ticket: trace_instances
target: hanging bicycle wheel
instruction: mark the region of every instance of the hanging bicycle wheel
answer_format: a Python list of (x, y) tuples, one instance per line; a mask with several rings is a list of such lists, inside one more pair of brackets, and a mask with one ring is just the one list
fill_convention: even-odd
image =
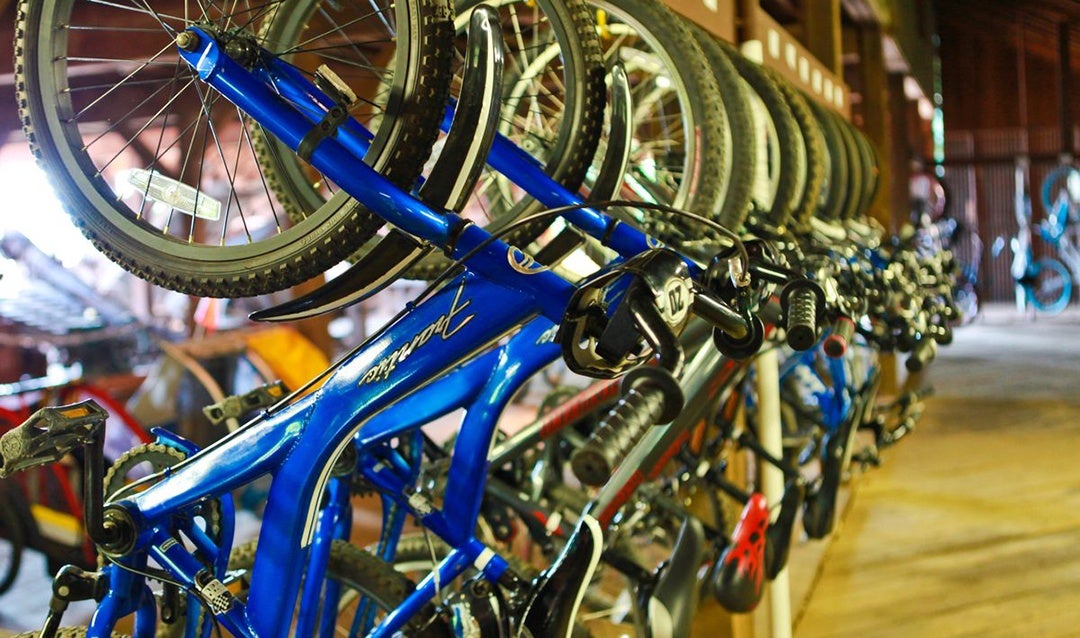
[(1031, 286), (1029, 290), (1029, 298), (1036, 310), (1049, 314), (1057, 314), (1064, 310), (1071, 300), (1073, 287), (1071, 273), (1060, 261), (1050, 258), (1042, 258), (1035, 261), (1031, 278)]
[[(466, 27), (473, 8), (482, 3), (496, 10), (502, 30), (505, 60), (498, 132), (541, 163), (549, 176), (572, 192), (581, 187), (600, 140), (606, 102), (605, 71), (591, 8), (582, 0), (464, 0), (457, 3), (454, 75), (451, 94), (457, 96), (461, 89), (467, 41)], [(461, 215), (493, 232), (523, 216), (543, 210), (543, 206), (505, 176), (485, 166)], [(408, 277), (429, 279), (439, 275), (450, 263), (440, 255), (432, 255), (406, 273)], [(550, 222), (523, 225), (504, 236), (505, 241), (525, 247), (548, 227)]]
[(1080, 203), (1080, 169), (1068, 164), (1063, 164), (1052, 170), (1043, 180), (1040, 190), (1044, 210), (1048, 214), (1053, 210), (1059, 196), (1064, 196), (1070, 204), (1074, 206)]
[[(632, 109), (630, 159), (617, 198), (669, 205), (721, 221), (732, 161), (731, 140), (724, 102), (714, 98), (722, 93), (711, 65), (684, 21), (664, 6), (651, 0), (593, 0), (590, 4), (596, 12), (603, 51), (608, 63), (621, 62), (630, 83)], [(688, 219), (651, 210), (625, 212), (636, 217), (637, 223), (665, 241), (685, 247), (697, 241), (713, 245), (714, 232)]]
[(784, 97), (799, 128), (803, 144), (801, 151), (805, 158), (806, 174), (800, 182), (798, 203), (793, 212), (793, 223), (799, 226), (805, 226), (813, 215), (823, 195), (827, 173), (828, 158), (822, 131), (807, 102), (807, 98), (774, 70), (766, 68), (765, 72), (772, 78)]
[[(196, 76), (193, 69), (176, 54), (175, 35), (193, 24), (212, 31), (241, 51), (266, 44), (271, 52), (294, 62), (302, 54), (258, 33), (258, 25), (281, 16), (318, 25), (321, 33), (332, 33), (344, 17), (331, 6), (300, 16), (295, 0), (259, 4), (134, 1), (82, 3), (75, 0), (24, 0), (19, 6), (16, 71), (20, 112), (32, 147), (76, 223), (103, 253), (144, 279), (186, 293), (208, 296), (246, 296), (278, 290), (314, 276), (343, 258), (375, 228), (356, 207), (310, 207), (300, 221), (291, 225), (282, 200), (270, 185), (276, 175), (266, 175), (255, 147), (267, 143), (265, 133)], [(402, 185), (412, 184), (428, 155), (442, 116), (450, 57), (450, 10), (446, 0), (372, 0), (350, 19), (350, 27), (364, 26), (365, 40), (349, 42), (350, 51), (363, 51), (364, 61), (354, 66), (330, 65), (362, 99), (354, 114), (376, 132), (366, 161)]]
[(755, 129), (751, 101), (751, 90), (742, 79), (717, 38), (699, 26), (688, 22), (695, 39), (707, 57), (712, 73), (716, 76), (728, 124), (725, 138), (730, 137), (731, 157), (726, 189), (718, 221), (727, 228), (737, 230), (742, 227), (752, 206), (753, 187), (758, 166)]
[(751, 90), (751, 97), (756, 106), (753, 110), (759, 136), (756, 144), (759, 151), (758, 175), (753, 194), (754, 211), (769, 225), (782, 226), (789, 222), (800, 201), (805, 182), (807, 157), (801, 131), (783, 94), (777, 85), (776, 78), (767, 73), (760, 65), (745, 57), (733, 47), (721, 42), (721, 46)]
[(822, 129), (829, 162), (828, 178), (824, 196), (817, 216), (827, 221), (836, 221), (840, 219), (844, 209), (848, 191), (850, 187), (847, 153), (837, 122), (826, 109), (809, 98), (807, 102)]
[[(594, 23), (583, 0), (498, 0), (486, 2), (499, 15), (505, 53), (499, 132), (544, 164), (547, 173), (568, 188), (575, 189), (581, 184), (598, 142), (605, 103), (604, 74)], [(349, 15), (362, 16), (367, 9), (363, 4), (327, 2), (323, 0), (287, 0), (290, 10), (280, 9), (263, 24), (262, 37), (289, 53), (291, 62), (311, 72), (320, 64), (330, 64), (333, 68), (362, 69), (370, 65), (366, 47), (356, 44), (369, 37), (364, 22)], [(338, 190), (277, 141), (258, 148), (266, 171), (274, 176), (270, 186), (294, 220), (301, 220), (318, 209)], [(515, 218), (541, 208), (509, 180), (489, 168), (484, 170), (462, 214), (494, 231)], [(457, 96), (461, 91), (469, 17), (478, 0), (457, 3), (450, 95)], [(407, 276), (420, 278), (433, 277), (445, 268), (448, 261), (434, 256), (410, 270)], [(526, 244), (543, 230), (544, 225), (525, 228), (508, 239)], [(391, 86), (372, 78), (375, 93), (394, 94)], [(377, 111), (361, 120), (371, 128), (383, 116)], [(437, 113), (441, 120), (444, 105), (440, 103), (436, 108), (417, 111), (422, 116)], [(374, 230), (382, 221), (362, 211)], [(328, 13), (341, 16), (331, 22), (320, 17)], [(364, 255), (368, 247), (360, 247), (354, 256)], [(345, 205), (356, 209), (355, 201)]]
[(864, 174), (870, 167), (865, 166), (857, 144), (856, 137), (857, 132), (851, 124), (837, 115), (830, 112), (829, 117), (833, 119), (840, 136), (847, 160), (848, 172), (848, 181), (844, 192), (845, 198), (841, 218), (846, 221), (854, 219), (860, 212), (860, 208), (864, 195)]

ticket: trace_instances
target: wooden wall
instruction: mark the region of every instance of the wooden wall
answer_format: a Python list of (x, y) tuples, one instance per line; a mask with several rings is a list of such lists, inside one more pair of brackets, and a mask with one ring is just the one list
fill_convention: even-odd
[[(1013, 283), (1009, 271), (1010, 254), (1007, 249), (996, 259), (989, 250), (997, 237), (1007, 239), (1015, 234), (1016, 166), (1018, 157), (1029, 157), (1028, 184), (1033, 197), (1032, 213), (1035, 223), (1045, 216), (1037, 192), (1044, 175), (1055, 166), (1063, 149), (1080, 156), (1075, 126), (1080, 120), (1080, 25), (1077, 21), (1080, 4), (1048, 2), (1006, 2), (995, 0), (937, 0), (940, 47), (942, 104), (946, 136), (946, 183), (950, 190), (953, 214), (962, 218), (969, 213), (985, 244), (982, 257), (980, 285), (984, 298), (1004, 301), (1013, 299)], [(1062, 103), (1059, 31), (1061, 23), (1067, 23), (1071, 61), (1065, 113), (1069, 135), (1062, 140)], [(1036, 255), (1051, 251), (1036, 238), (1034, 244)]]

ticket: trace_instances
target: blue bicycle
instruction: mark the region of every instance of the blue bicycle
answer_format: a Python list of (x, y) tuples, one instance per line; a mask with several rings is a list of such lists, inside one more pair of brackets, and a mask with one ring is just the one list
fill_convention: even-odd
[[(687, 259), (637, 230), (589, 208), (553, 177), (551, 169), (495, 131), (500, 68), (497, 19), (488, 9), (474, 12), (472, 34), (488, 34), (467, 51), (474, 78), (444, 116), (438, 43), (449, 36), (447, 6), (425, 0), (387, 5), (367, 16), (383, 37), (371, 37), (367, 83), (322, 66), (304, 76), (290, 57), (306, 37), (270, 38), (260, 25), (292, 5), (199, 6), (190, 14), (155, 12), (143, 3), (119, 8), (150, 24), (131, 28), (132, 38), (170, 36), (142, 62), (71, 72), (81, 57), (62, 54), (95, 26), (80, 19), (82, 7), (62, 1), (21, 6), (27, 105), (46, 125), (34, 131), (38, 152), (68, 168), (59, 178), (86, 206), (81, 222), (117, 259), (152, 280), (213, 294), (247, 294), (305, 277), (351, 252), (364, 233), (351, 228), (361, 218), (388, 220), (396, 229), (377, 242), (346, 282), (262, 315), (276, 320), (312, 314), (364, 296), (437, 249), (461, 266), (320, 379), (204, 451), (163, 432), (158, 445), (176, 453), (149, 478), (122, 486), (102, 502), (101, 412), (91, 403), (43, 411), (2, 442), (4, 475), (79, 448), (85, 452), (89, 533), (108, 562), (99, 572), (63, 571), (45, 633), (55, 635), (67, 600), (99, 599), (88, 635), (107, 636), (125, 616), (134, 616), (134, 634), (147, 637), (163, 626), (207, 637), (219, 626), (244, 636), (328, 634), (345, 608), (352, 635), (468, 635), (569, 635), (593, 570), (611, 550), (604, 532), (613, 523), (625, 524), (622, 506), (681, 450), (689, 427), (711, 409), (710, 385), (726, 368), (712, 348), (697, 348), (688, 363), (678, 338), (694, 313), (711, 323), (712, 342), (725, 352), (746, 357), (761, 347), (766, 329), (755, 313), (774, 287), (783, 287), (785, 332), (803, 348), (813, 345), (823, 305), (814, 285), (733, 237), (717, 244), (717, 258), (709, 267)], [(622, 398), (590, 435), (575, 463), (602, 486), (577, 516), (550, 568), (526, 582), (479, 533), (496, 417), (528, 376), (561, 355), (575, 371), (601, 377), (624, 377)], [(500, 229), (505, 234), (560, 215), (577, 229), (532, 257), (458, 216), (484, 156), (514, 186), (553, 210)], [(328, 190), (293, 226), (247, 223), (268, 210), (242, 199), (240, 159), (274, 157), (269, 140), (279, 140), (317, 174), (307, 185)], [(260, 539), (243, 574), (230, 571), (233, 520), (228, 492), (267, 473), (273, 477)], [(391, 566), (404, 521), (412, 516), (451, 549), (414, 589)], [(384, 530), (375, 558), (347, 546), (352, 485), (357, 476), (384, 498)], [(468, 409), (442, 476), (432, 476), (420, 427), (431, 418), (460, 407)], [(570, 283), (552, 270), (584, 233), (619, 255), (586, 279)], [(394, 175), (395, 153), (423, 146), (440, 126), (448, 132), (443, 151), (416, 196), (407, 191), (420, 168)], [(759, 582), (763, 557), (721, 562), (713, 583)], [(184, 174), (202, 175), (207, 149), (223, 161), (225, 195), (185, 185)], [(764, 524), (759, 498), (730, 546), (759, 552)], [(684, 588), (661, 573), (647, 579), (670, 618), (687, 618), (674, 610)], [(689, 523), (674, 543), (672, 564), (700, 566), (702, 552)], [(97, 127), (100, 110), (123, 97), (135, 116)], [(161, 160), (161, 169), (122, 167), (131, 153)], [(183, 93), (199, 98), (186, 117), (171, 119)], [(685, 223), (725, 236), (731, 232), (684, 213)], [(188, 158), (170, 178), (163, 165), (176, 155)], [(227, 137), (220, 119), (241, 114), (237, 125)], [(147, 150), (142, 134), (153, 127), (158, 146)], [(467, 586), (450, 590), (446, 584), (469, 573)], [(163, 95), (169, 108), (144, 110)], [(114, 163), (125, 171), (119, 179), (106, 176)], [(104, 162), (86, 151), (100, 144)], [(273, 190), (256, 177), (254, 191)], [(364, 268), (383, 260), (380, 275)], [(317, 10), (304, 19), (329, 19)]]
[[(207, 636), (213, 629), (207, 615), (236, 635), (282, 635), (293, 629), (303, 635), (331, 620), (342, 591), (325, 583), (332, 539), (341, 535), (350, 515), (342, 505), (354, 470), (395, 498), (394, 505), (455, 547), (448, 558), (380, 622), (367, 610), (357, 615), (359, 626), (377, 636), (437, 625), (444, 618), (424, 613), (444, 582), (470, 568), (512, 593), (515, 618), (541, 636), (569, 632), (584, 583), (600, 556), (604, 510), (583, 514), (559, 559), (536, 584), (521, 583), (507, 569), (507, 562), (474, 536), (491, 432), (485, 412), (498, 413), (513, 382), (503, 377), (488, 377), (492, 402), (478, 406), (476, 421), (463, 424), (447, 480), (446, 494), (474, 496), (437, 503), (423, 495), (411, 458), (415, 424), (387, 423), (377, 413), (410, 398), (421, 387), (536, 317), (561, 324), (558, 349), (581, 370), (606, 377), (638, 369), (611, 421), (613, 430), (645, 432), (652, 423), (672, 420), (682, 406), (674, 380), (683, 370), (681, 350), (674, 338), (694, 310), (710, 319), (729, 340), (761, 341), (761, 324), (753, 318), (752, 263), (737, 241), (725, 263), (735, 270), (714, 293), (704, 284), (706, 269), (665, 249), (638, 231), (587, 208), (549, 177), (536, 162), (502, 137), (486, 138), (493, 147), (489, 162), (548, 206), (560, 206), (567, 220), (625, 257), (576, 288), (532, 258), (452, 214), (426, 205), (360, 161), (380, 140), (342, 112), (354, 100), (333, 72), (324, 71), (311, 82), (279, 57), (267, 56), (243, 27), (249, 22), (230, 18), (216, 28), (209, 19), (174, 33), (177, 54), (209, 85), (258, 120), (270, 135), (285, 142), (341, 189), (406, 233), (442, 250), (469, 268), (405, 311), (373, 339), (331, 369), (320, 387), (286, 402), (201, 452), (165, 434), (162, 440), (190, 455), (146, 481), (136, 481), (104, 505), (101, 500), (100, 413), (91, 403), (41, 412), (5, 442), (4, 474), (72, 449), (86, 447), (88, 529), (109, 563), (93, 575), (69, 569), (59, 576), (58, 596), (101, 596), (88, 635), (108, 635), (120, 618), (134, 613), (136, 636), (154, 632), (158, 604), (145, 579), (163, 581), (161, 620), (173, 625), (186, 612), (188, 629)], [(251, 253), (261, 239), (229, 251), (227, 227), (212, 246), (196, 244), (206, 236), (195, 220), (226, 221), (243, 208), (234, 193), (215, 201), (151, 170), (126, 175), (140, 206), (134, 222), (116, 208), (116, 200), (97, 201), (84, 220), (93, 232), (96, 215), (132, 230), (124, 259), (144, 271), (129, 255), (149, 255), (135, 244), (212, 262)], [(240, 601), (226, 586), (231, 537), (229, 491), (267, 473), (274, 475), (250, 587)], [(148, 240), (142, 211), (148, 216), (161, 214), (185, 228), (188, 241)], [(215, 269), (188, 275), (217, 289), (236, 278)], [(198, 112), (208, 125), (202, 142), (222, 148), (211, 107)], [(287, 229), (264, 241), (269, 250), (305, 243)], [(183, 269), (172, 258), (143, 273), (160, 281)], [(267, 264), (248, 280), (283, 280), (266, 251)], [(36, 22), (56, 15), (26, 4), (22, 20)], [(492, 32), (492, 17), (482, 10), (473, 29)], [(62, 603), (47, 621), (46, 634), (56, 632)], [(74, 169), (69, 175), (88, 177), (95, 192), (103, 186), (99, 178)], [(652, 352), (659, 356), (659, 366), (638, 367)], [(242, 131), (236, 144), (242, 149), (255, 135)], [(292, 628), (293, 604), (299, 596), (301, 612)], [(100, 105), (94, 102), (77, 109), (83, 115)], [(300, 234), (318, 223), (298, 223)], [(531, 359), (516, 353), (514, 366)], [(815, 301), (794, 293), (795, 303)], [(429, 175), (424, 187), (441, 183)]]

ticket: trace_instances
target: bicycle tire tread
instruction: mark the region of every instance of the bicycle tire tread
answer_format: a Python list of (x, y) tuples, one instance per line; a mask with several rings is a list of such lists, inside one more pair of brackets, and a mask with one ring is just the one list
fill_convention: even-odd
[[(42, 91), (35, 73), (51, 73), (37, 63), (39, 40), (30, 33), (41, 20), (41, 2), (22, 0), (17, 7), (15, 35), (15, 79), (18, 114), (32, 153), (38, 164), (44, 168), (53, 187), (63, 199), (83, 201), (79, 213), (70, 215), (73, 222), (100, 252), (136, 276), (156, 285), (193, 295), (215, 297), (246, 297), (280, 290), (312, 278), (347, 256), (373, 235), (382, 222), (373, 225), (355, 209), (340, 211), (311, 230), (304, 238), (250, 257), (210, 260), (182, 257), (145, 246), (135, 237), (122, 230), (84, 198), (83, 191), (69, 176), (50, 168), (54, 163), (62, 165), (50, 134), (39, 129), (34, 120), (46, 112), (46, 94)], [(423, 3), (425, 16), (419, 21), (431, 29), (424, 36), (424, 54), (421, 58), (422, 96), (431, 104), (443, 104), (439, 93), (449, 86), (449, 49), (452, 33), (447, 2)], [(408, 127), (395, 163), (405, 154), (415, 154), (429, 136), (433, 142), (438, 126), (436, 121), (421, 132), (418, 127)], [(408, 174), (418, 174), (425, 154), (413, 161), (416, 166), (398, 177), (404, 184), (412, 181)], [(430, 109), (417, 109), (424, 119), (430, 120)], [(439, 71), (444, 57), (447, 72)]]

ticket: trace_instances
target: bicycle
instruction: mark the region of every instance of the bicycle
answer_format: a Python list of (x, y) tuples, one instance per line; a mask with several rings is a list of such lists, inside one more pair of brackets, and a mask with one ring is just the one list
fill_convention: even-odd
[[(1030, 199), (1020, 191), (1015, 213), (1018, 225), (1017, 234), (1008, 242), (1013, 254), (1010, 271), (1015, 283), (1015, 299), (1018, 312), (1025, 312), (1029, 306), (1040, 312), (1057, 314), (1064, 310), (1071, 300), (1072, 292), (1072, 274), (1062, 262), (1052, 257), (1043, 257), (1035, 259), (1032, 248)], [(995, 242), (992, 251), (995, 256), (1000, 254), (1004, 246), (1004, 239), (999, 237)]]
[[(451, 528), (429, 500), (401, 487), (412, 486), (406, 448), (394, 448), (391, 440), (408, 435), (391, 424), (374, 431), (372, 415), (435, 375), (539, 313), (552, 323), (566, 319), (560, 346), (576, 364), (596, 374), (617, 375), (643, 360), (649, 349), (659, 352), (661, 368), (681, 369), (672, 338), (688, 315), (690, 304), (725, 329), (718, 334), (749, 349), (760, 339), (760, 324), (748, 318), (753, 299), (742, 277), (754, 263), (737, 249), (730, 256), (736, 275), (727, 299), (693, 282), (704, 269), (652, 244), (649, 238), (581, 206), (574, 196), (560, 189), (506, 141), (495, 136), (492, 163), (540, 195), (544, 205), (571, 207), (557, 212), (628, 259), (575, 288), (525, 254), (408, 196), (373, 171), (344, 162), (349, 155), (331, 136), (319, 139), (309, 158), (349, 192), (406, 231), (443, 247), (471, 268), (408, 309), (372, 341), (340, 362), (312, 395), (297, 396), (204, 451), (178, 463), (158, 483), (137, 485), (130, 497), (88, 509), (109, 523), (93, 529), (114, 563), (105, 567), (110, 591), (90, 629), (107, 632), (116, 614), (137, 609), (139, 631), (150, 632), (156, 613), (140, 578), (124, 568), (145, 572), (147, 556), (125, 557), (129, 549), (147, 542), (149, 549), (192, 595), (192, 604), (211, 593), (223, 625), (244, 635), (287, 630), (301, 575), (306, 571), (305, 596), (318, 597), (327, 562), (314, 555), (305, 567), (294, 558), (326, 547), (316, 545), (317, 518), (330, 528), (338, 524), (318, 498), (329, 485), (331, 505), (346, 492), (336, 481), (331, 460), (353, 446), (350, 434), (367, 420), (362, 433), (376, 449), (365, 451), (369, 478), (397, 489), (397, 506), (419, 515), (428, 529), (463, 541), (435, 573), (462, 569), (479, 558), (476, 568), (525, 600), (525, 622), (554, 624), (564, 633), (573, 621), (574, 595), (587, 580), (578, 572), (592, 570), (602, 544), (596, 517), (584, 516), (561, 557), (536, 587), (525, 586), (506, 573), (506, 561), (485, 551), (469, 525)], [(267, 506), (268, 533), (259, 548), (254, 572), (271, 570), (281, 581), (253, 578), (243, 606), (223, 591), (224, 566), (228, 553), (228, 517), (224, 491), (272, 468), (277, 477)], [(257, 83), (238, 85), (249, 71), (235, 68), (207, 32), (192, 29), (184, 39), (181, 55), (195, 64), (210, 82), (246, 107), (270, 105), (270, 111), (254, 109), (273, 134), (299, 146), (311, 122), (289, 112)], [(670, 433), (670, 428), (648, 429), (648, 424), (675, 410), (665, 405), (671, 387), (663, 373), (641, 371), (618, 412), (623, 428)], [(169, 525), (157, 525), (177, 512), (206, 502), (222, 496), (220, 510), (195, 510), (190, 513), (219, 522), (205, 528), (178, 520), (207, 563), (203, 564), (173, 540)], [(91, 405), (42, 413), (23, 433), (42, 421), (78, 429), (90, 441), (101, 416)], [(441, 577), (431, 576), (375, 629), (385, 635), (400, 627), (431, 598)], [(596, 357), (596, 347), (606, 348), (603, 323), (637, 327), (649, 348), (623, 343), (608, 357)], [(789, 314), (798, 332), (814, 334), (814, 295), (791, 294), (805, 306)], [(289, 95), (326, 93), (279, 68), (283, 76), (271, 79)], [(479, 471), (462, 459), (449, 478), (459, 482)], [(654, 310), (639, 290), (663, 293), (664, 309)], [(71, 573), (74, 592), (85, 593), (92, 578)], [(124, 530), (141, 524), (145, 515), (148, 535), (128, 538)], [(33, 459), (4, 460), (4, 472)], [(621, 296), (625, 302), (604, 308), (603, 301)], [(165, 615), (174, 619), (179, 607), (170, 602)], [(461, 429), (478, 442), (485, 438), (470, 428)], [(488, 326), (474, 321), (481, 306)], [(141, 513), (129, 520), (123, 512), (130, 507)], [(664, 449), (641, 441), (641, 451)], [(318, 431), (305, 425), (313, 421), (326, 428)], [(338, 469), (351, 475), (352, 462)], [(505, 302), (508, 298), (522, 302), (519, 308)], [(608, 490), (622, 486), (612, 478)], [(309, 467), (324, 468), (311, 477)], [(632, 473), (624, 463), (617, 472)], [(247, 607), (267, 614), (245, 613)]]
[[(1075, 209), (1077, 182), (1080, 176), (1074, 167), (1066, 165), (1051, 172), (1045, 179), (1041, 190), (1046, 216), (1039, 224), (1039, 233), (1043, 240), (1055, 248), (1057, 252), (1057, 261), (1064, 265), (1069, 276), (1059, 281), (1047, 281), (1045, 285), (1047, 294), (1059, 290), (1060, 300), (1047, 305), (1050, 307), (1065, 306), (1071, 301), (1072, 286), (1080, 275), (1080, 251), (1075, 242), (1075, 232), (1073, 226), (1077, 217)], [(1060, 180), (1065, 180), (1065, 186), (1060, 188), (1055, 196), (1054, 188)], [(1062, 269), (1053, 267), (1052, 273), (1060, 273)]]
[[(334, 181), (364, 200), (400, 228), (438, 244), (451, 246), (454, 257), (464, 257), (472, 269), (493, 279), (490, 283), (471, 273), (459, 276), (448, 288), (440, 289), (388, 327), (378, 340), (341, 363), (319, 389), (280, 412), (273, 413), (174, 467), (168, 478), (121, 502), (140, 502), (148, 506), (147, 514), (165, 503), (153, 504), (169, 484), (207, 481), (214, 492), (242, 482), (282, 461), (276, 475), (299, 478), (298, 465), (326, 467), (332, 456), (349, 444), (347, 433), (373, 413), (391, 403), (393, 389), (403, 389), (411, 375), (429, 376), (444, 368), (443, 358), (453, 361), (484, 345), (493, 337), (539, 311), (552, 320), (560, 320), (574, 289), (554, 274), (533, 265), (503, 243), (490, 240), (485, 232), (471, 225), (450, 232), (456, 225), (452, 216), (442, 216), (390, 186), (389, 182), (371, 170), (362, 168), (350, 177), (344, 169), (342, 150), (334, 138), (326, 138), (311, 152), (311, 163), (327, 171)], [(664, 309), (679, 322), (687, 315), (691, 292), (697, 299), (706, 299), (689, 286), (689, 275), (701, 269), (663, 251), (650, 253), (650, 240), (626, 225), (610, 225), (604, 217), (592, 211), (580, 209), (564, 213), (576, 224), (626, 255), (646, 253), (637, 263), (680, 264), (674, 275), (669, 275), (680, 307)], [(271, 613), (247, 616), (238, 608), (224, 612), (221, 621), (232, 630), (247, 633), (285, 626), (277, 622), (292, 606), (277, 604), (295, 594), (301, 567), (272, 543), (262, 543), (255, 570), (291, 567), (280, 574), (288, 584), (284, 591), (270, 592), (264, 582), (254, 577), (246, 605)], [(287, 545), (293, 549), (304, 548), (314, 530), (313, 520), (319, 500), (314, 498), (330, 480), (329, 468), (318, 476), (302, 478), (290, 488), (272, 487), (266, 513), (267, 526), (293, 538)], [(217, 590), (220, 581), (194, 577), (195, 564), (179, 546), (167, 544), (150, 551), (174, 568), (186, 586), (199, 591)], [(110, 588), (121, 598), (129, 599), (125, 611), (139, 606), (139, 619), (144, 625), (151, 613), (133, 575), (121, 569), (113, 569), (115, 563), (104, 568), (113, 580)], [(509, 145), (495, 138), (492, 164), (511, 163), (517, 181), (547, 184), (551, 181)], [(128, 560), (119, 556), (125, 548), (108, 540), (117, 525), (125, 526), (116, 515), (118, 504), (112, 503), (104, 510), (97, 510), (110, 525), (91, 526), (105, 551), (116, 561)], [(353, 400), (366, 402), (365, 409), (342, 419), (344, 413), (330, 419), (319, 433), (295, 425), (294, 416), (322, 417), (325, 411), (345, 407), (340, 401)], [(181, 54), (196, 63), (200, 57), (204, 62), (216, 57), (227, 69), (231, 63), (202, 31), (186, 31), (196, 42), (211, 46), (200, 52), (182, 49)], [(184, 530), (211, 558), (211, 564), (222, 565), (228, 545), (215, 549), (204, 531), (186, 524)], [(86, 426), (100, 418), (89, 405), (69, 412), (45, 412), (39, 418), (77, 421)], [(747, 334), (747, 320), (737, 313), (724, 313), (722, 305), (713, 304), (714, 318), (738, 336)], [(283, 119), (263, 122), (276, 136), (286, 133), (289, 120), (298, 125), (303, 118), (272, 106)], [(282, 488), (309, 505), (304, 512), (285, 512)], [(196, 489), (169, 495), (170, 509), (190, 506)], [(480, 568), (496, 581), (506, 568), (505, 562), (496, 556)], [(253, 100), (244, 103), (241, 94), (226, 88), (228, 95), (250, 107), (268, 95), (246, 89), (241, 92)], [(485, 317), (489, 325), (481, 328), (467, 308), (473, 304), (494, 310)], [(437, 335), (442, 357), (421, 356), (421, 350)], [(120, 611), (107, 605), (92, 625), (92, 631), (112, 622), (104, 617)], [(378, 631), (394, 631), (404, 613), (389, 616)], [(244, 447), (247, 459), (223, 458), (223, 449)], [(627, 270), (615, 270), (608, 273), (621, 290)], [(497, 301), (508, 296), (522, 300), (521, 307), (508, 308)], [(285, 74), (277, 84), (286, 89), (299, 78)], [(639, 393), (643, 396), (663, 396), (658, 387), (650, 386)], [(143, 572), (145, 555), (126, 565)], [(296, 445), (266, 447), (270, 437)], [(439, 522), (423, 515), (427, 527), (438, 530)], [(550, 198), (571, 201), (572, 196), (554, 191)], [(479, 557), (478, 543), (472, 543), (464, 550)], [(303, 136), (285, 134), (283, 138), (297, 144)], [(521, 289), (509, 289), (499, 282), (512, 282)], [(231, 71), (211, 76), (224, 81)], [(356, 179), (361, 174), (366, 185), (361, 189)], [(381, 194), (377, 198), (365, 197), (375, 189)], [(170, 534), (159, 527), (159, 540)], [(126, 544), (122, 535), (111, 540)], [(279, 429), (273, 437), (259, 436)], [(125, 582), (133, 588), (124, 596)], [(289, 447), (288, 459), (281, 457)], [(264, 606), (262, 599), (275, 602)], [(652, 404), (650, 412), (662, 406)], [(581, 543), (595, 543), (595, 537)], [(322, 582), (322, 578), (312, 579), (308, 582)], [(586, 531), (576, 538), (586, 539)], [(408, 600), (402, 609), (410, 610)], [(357, 395), (347, 400), (345, 394)], [(276, 104), (273, 98), (265, 104)]]
[[(16, 577), (23, 548), (39, 550), (46, 556), (46, 569), (52, 574), (69, 562), (88, 568), (96, 564), (96, 555), (91, 542), (84, 532), (82, 504), (78, 496), (79, 478), (72, 464), (58, 463), (3, 481), (0, 497), (3, 501), (4, 516), (2, 536), (9, 545), (0, 589), (7, 589)], [(110, 416), (112, 425), (104, 434), (103, 453), (111, 461), (133, 446), (149, 442), (150, 436), (107, 391), (85, 380), (75, 379), (66, 381), (47, 378), (0, 386), (0, 393), (14, 409), (0, 408), (0, 431), (7, 432), (27, 419), (33, 407), (68, 404), (90, 399), (103, 406)]]

